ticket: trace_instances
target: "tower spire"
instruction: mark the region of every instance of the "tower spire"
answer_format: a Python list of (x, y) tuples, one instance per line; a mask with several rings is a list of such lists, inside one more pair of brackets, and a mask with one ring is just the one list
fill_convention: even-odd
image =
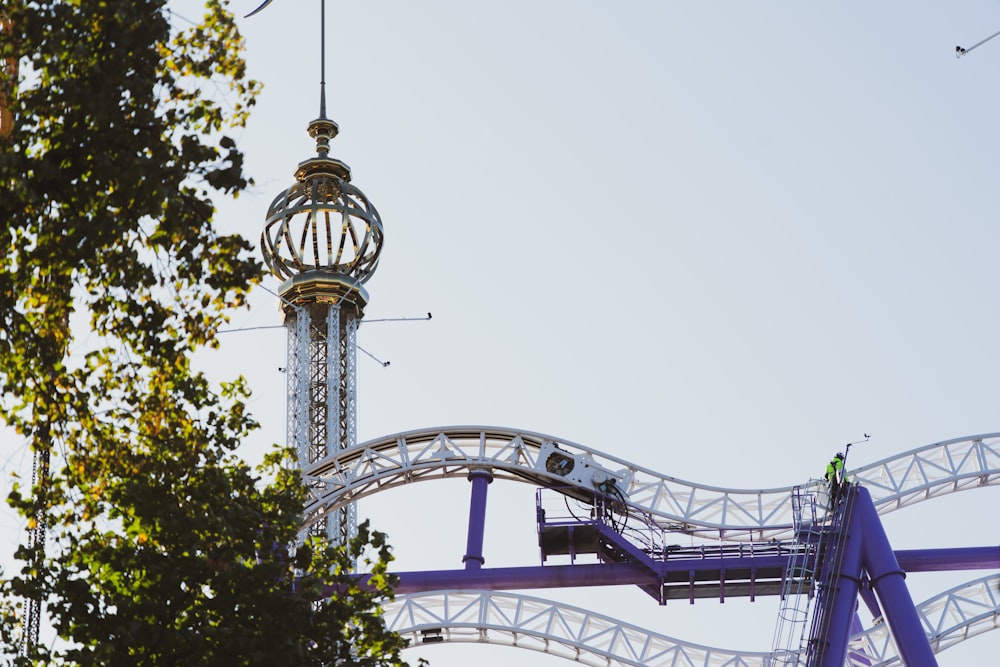
[(326, 4), (326, 0), (321, 0), (321, 15), (320, 28), (321, 32), (320, 41), (320, 111), (319, 119), (326, 119), (326, 75), (325, 71), (326, 59), (325, 51), (326, 39), (326, 14), (325, 10)]
[[(326, 35), (326, 0), (320, 0), (320, 110), (319, 119), (326, 119), (326, 75), (325, 71), (326, 59), (325, 53)], [(245, 16), (244, 18), (249, 18), (259, 13), (273, 2), (273, 0), (264, 0), (259, 6)]]
[[(351, 183), (351, 169), (343, 162), (330, 156), (330, 145), (340, 129), (326, 114), (326, 0), (321, 0), (320, 70), (320, 115), (308, 124), (308, 133), (315, 141), (317, 155), (300, 162), (294, 173), (295, 183), (275, 197), (267, 212), (260, 244), (264, 260), (272, 275), (282, 281), (279, 291), (288, 340), (286, 372), (287, 384), (287, 439), (304, 471), (337, 451), (357, 445), (356, 408), (356, 332), (369, 298), (363, 285), (376, 270), (383, 242), (383, 227), (379, 213), (363, 193)], [(332, 539), (345, 544), (356, 532), (356, 509), (353, 502), (329, 514), (305, 517), (310, 525), (324, 524)], [(252, 15), (266, 7), (272, 0), (266, 0)]]

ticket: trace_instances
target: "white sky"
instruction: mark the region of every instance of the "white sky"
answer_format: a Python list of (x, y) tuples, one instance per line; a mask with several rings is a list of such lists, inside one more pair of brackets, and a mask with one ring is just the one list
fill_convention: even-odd
[[(995, 263), (1000, 39), (957, 61), (953, 51), (1000, 30), (1000, 3), (990, 2), (682, 2), (328, 0), (328, 113), (342, 128), (331, 152), (346, 163), (385, 221), (386, 243), (378, 271), (369, 284), (369, 318), (434, 314), (432, 322), (362, 326), (359, 344), (392, 364), (386, 369), (360, 355), (359, 439), (417, 428), (453, 424), (492, 424), (554, 434), (673, 476), (717, 486), (766, 488), (794, 484), (820, 475), (830, 454), (869, 431), (872, 442), (852, 450), (850, 468), (939, 440), (999, 430)], [(264, 94), (240, 142), (258, 186), (219, 212), (225, 226), (257, 239), (271, 198), (290, 185), (295, 165), (315, 152), (304, 128), (318, 113), (318, 0), (277, 0), (259, 16), (242, 21), (252, 76), (264, 82)], [(558, 591), (550, 595), (690, 641), (731, 649), (770, 650), (775, 601), (657, 605), (637, 589)], [(461, 568), (469, 486), (458, 482), (416, 485), (363, 503), (360, 510), (391, 536), (401, 569)], [(220, 378), (244, 373), (255, 390), (254, 409), (265, 430), (246, 447), (249, 459), (284, 437), (284, 331), (277, 329), (228, 334), (210, 364)], [(884, 520), (895, 548), (996, 545), (995, 488), (920, 504)], [(488, 566), (537, 564), (532, 487), (500, 482), (491, 485), (485, 554)], [(483, 664), (555, 665), (559, 659), (514, 649), (444, 645), (406, 654), (431, 658), (434, 667)], [(941, 666), (988, 664), (1000, 648), (998, 633), (989, 633), (938, 656)], [(985, 572), (909, 576), (918, 601)], [(253, 311), (234, 315), (236, 328), (279, 324), (274, 297), (260, 291)], [(246, 14), (257, 2), (241, 0), (235, 9)]]

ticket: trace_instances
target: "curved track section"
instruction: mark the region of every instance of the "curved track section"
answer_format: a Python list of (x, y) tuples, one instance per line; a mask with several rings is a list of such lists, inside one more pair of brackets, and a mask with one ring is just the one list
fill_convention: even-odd
[[(409, 639), (411, 647), (433, 643), (456, 642), (483, 643), (531, 649), (595, 667), (618, 665), (633, 667), (652, 667), (682, 665), (702, 665), (706, 667), (767, 667), (772, 653), (738, 652), (688, 643), (582, 609), (537, 598), (507, 593), (455, 591), (438, 591), (400, 597), (385, 606), (385, 616), (388, 627)], [(923, 603), (917, 608), (936, 654), (962, 641), (1000, 627), (1000, 575), (992, 575), (958, 586)], [(900, 660), (883, 622), (852, 637), (847, 665), (860, 667), (900, 665)]]
[(682, 642), (587, 610), (537, 598), (507, 593), (455, 591), (438, 591), (399, 597), (384, 607), (387, 626), (410, 640), (410, 647), (441, 642), (461, 642), (484, 643), (536, 650), (594, 667), (607, 667), (612, 664), (639, 667), (702, 665), (706, 667), (762, 667), (769, 653), (739, 653)]
[(877, 508), (881, 514), (934, 497), (971, 488), (1000, 484), (1000, 432), (949, 440), (924, 446), (850, 471), (853, 479), (862, 483), (870, 492)]
[[(563, 486), (570, 483), (566, 476), (554, 473), (548, 458), (554, 454), (574, 461), (577, 469), (594, 470), (617, 477), (631, 505), (639, 512), (651, 515), (662, 528), (692, 532), (709, 532), (724, 539), (767, 539), (787, 536), (793, 523), (790, 487), (759, 490), (731, 489), (701, 485), (661, 474), (591, 448), (543, 434), (499, 427), (456, 426), (417, 430), (368, 441), (310, 465), (303, 473), (315, 496), (306, 508), (307, 515), (323, 514), (371, 494), (408, 483), (465, 475), (472, 469), (490, 469), (494, 476), (544, 486)], [(1000, 483), (1000, 432), (934, 443), (851, 471), (852, 479), (867, 486), (880, 514), (955, 491)], [(817, 493), (822, 491), (820, 482), (813, 482)]]
[[(1000, 627), (1000, 575), (990, 575), (959, 585), (928, 600), (916, 609), (936, 655), (960, 642)], [(881, 623), (853, 637), (850, 644), (848, 665), (855, 667), (902, 665), (901, 661), (885, 623)]]

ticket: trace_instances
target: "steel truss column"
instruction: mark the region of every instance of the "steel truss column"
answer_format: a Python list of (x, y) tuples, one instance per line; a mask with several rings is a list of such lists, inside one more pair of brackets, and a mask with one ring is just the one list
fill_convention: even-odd
[(327, 430), (328, 396), (331, 382), (328, 373), (328, 334), (327, 325), (331, 308), (325, 304), (313, 304), (308, 309), (310, 322), (308, 336), (309, 343), (308, 372), (308, 435), (307, 464), (325, 458), (329, 452), (328, 443), (330, 435)]
[[(325, 340), (324, 380), (327, 388), (325, 399), (323, 416), (325, 427), (323, 459), (332, 452), (343, 449), (342, 408), (345, 391), (345, 375), (343, 371), (344, 343), (346, 338), (342, 334), (341, 308), (339, 304), (325, 306), (327, 310), (324, 324)], [(344, 544), (353, 535), (353, 531), (342, 529), (349, 523), (344, 520), (353, 504), (326, 516), (325, 529), (327, 536), (336, 543)]]
[[(341, 367), (342, 351), (341, 346), (342, 342), (340, 317), (341, 311), (339, 304), (329, 307), (326, 316), (325, 328), (326, 334), (326, 362), (325, 373), (328, 390), (325, 408), (325, 416), (326, 432), (329, 436), (339, 441), (341, 432), (340, 424), (341, 404), (341, 399), (343, 392)], [(341, 449), (338, 445), (335, 449)]]
[[(339, 351), (338, 359), (339, 373), (337, 379), (338, 423), (336, 443), (331, 442), (331, 451), (349, 449), (357, 445), (357, 332), (359, 316), (354, 307), (340, 311), (338, 335)], [(338, 542), (345, 544), (357, 533), (357, 512), (356, 503), (352, 502), (340, 507), (335, 518), (337, 525), (331, 527), (330, 537)]]
[(296, 307), (285, 312), (285, 324), (287, 333), (286, 386), (287, 423), (286, 428), (287, 443), (298, 455), (300, 466), (305, 467), (309, 462), (309, 444), (308, 435), (309, 427), (307, 398), (309, 387), (307, 362), (309, 345), (309, 316), (304, 307)]
[[(288, 441), (298, 454), (300, 466), (304, 469), (336, 452), (354, 446), (357, 440), (356, 429), (356, 335), (359, 317), (352, 303), (345, 308), (338, 304), (315, 302), (288, 310), (285, 317), (288, 336), (287, 388), (288, 422)], [(321, 529), (336, 543), (345, 543), (356, 534), (357, 512), (352, 502), (329, 515)]]

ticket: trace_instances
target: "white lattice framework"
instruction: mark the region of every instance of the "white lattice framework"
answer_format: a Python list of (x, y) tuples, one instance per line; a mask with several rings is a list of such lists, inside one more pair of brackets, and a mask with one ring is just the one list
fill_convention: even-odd
[[(539, 433), (496, 427), (460, 426), (411, 431), (376, 439), (348, 449), (337, 451), (305, 468), (304, 473), (316, 496), (306, 509), (311, 513), (329, 512), (378, 491), (410, 483), (450, 477), (465, 477), (470, 469), (490, 469), (495, 478), (515, 480), (544, 486), (566, 484), (565, 478), (547, 471), (541, 455), (543, 444), (582, 457), (607, 470), (616, 471), (627, 481), (626, 495), (635, 510), (652, 515), (663, 528), (708, 533), (722, 539), (737, 540), (783, 538), (790, 535), (793, 518), (790, 486), (756, 491), (700, 485), (668, 476), (572, 442)], [(880, 514), (929, 498), (961, 490), (1000, 483), (1000, 432), (938, 442), (851, 471), (851, 478), (867, 486)]]
[[(1000, 575), (990, 575), (959, 585), (928, 600), (916, 608), (934, 653), (939, 653), (963, 641), (1000, 627)], [(902, 665), (900, 658), (885, 623), (880, 623), (851, 638), (848, 665), (854, 667)]]
[[(684, 665), (711, 667), (769, 667), (773, 662), (771, 653), (734, 651), (686, 642), (580, 608), (524, 595), (494, 592), (438, 591), (400, 597), (385, 606), (387, 626), (410, 640), (412, 646), (441, 642), (483, 643), (535, 650), (596, 667), (619, 665), (631, 667), (652, 667)], [(1000, 627), (1000, 574), (973, 580), (936, 596), (918, 606), (918, 611), (935, 653), (940, 653), (961, 641)], [(881, 622), (852, 638), (847, 663), (850, 667), (900, 665), (899, 658), (885, 623)]]
[[(495, 477), (543, 485), (565, 485), (565, 478), (546, 470), (542, 447), (585, 458), (593, 465), (618, 473), (626, 481), (629, 500), (638, 510), (653, 515), (664, 528), (711, 532), (722, 538), (736, 540), (786, 537), (792, 524), (791, 487), (751, 491), (698, 485), (654, 472), (578, 444), (537, 433), (490, 427), (448, 427), (408, 432), (373, 440), (318, 461), (304, 471), (315, 492), (312, 512), (332, 511), (379, 491), (414, 482), (467, 475), (470, 468), (489, 468)], [(527, 596), (498, 592), (440, 591), (400, 597), (385, 608), (390, 628), (409, 637), (414, 645), (436, 642), (478, 642), (534, 649), (590, 665), (703, 665), (707, 667), (772, 666), (773, 654), (739, 652), (683, 642), (586, 610)], [(851, 477), (868, 487), (879, 512), (884, 513), (953, 492), (1000, 483), (1000, 434), (987, 434), (934, 443), (851, 471)], [(997, 626), (1000, 610), (996, 592), (1000, 577), (994, 576), (973, 581), (929, 600), (918, 609), (935, 653)], [(853, 638), (848, 665), (895, 665), (900, 661), (884, 624), (880, 623)]]
[(595, 667), (622, 665), (637, 667), (655, 667), (681, 665), (703, 665), (707, 667), (753, 667), (765, 664), (767, 653), (740, 653), (683, 642), (588, 610), (538, 598), (510, 593), (455, 591), (438, 591), (399, 597), (384, 607), (387, 626), (410, 640), (411, 646), (439, 642), (469, 642), (502, 645), (539, 651)]
[(309, 398), (308, 344), (310, 320), (304, 307), (298, 307), (284, 315), (287, 334), (286, 382), (287, 396), (286, 400), (287, 418), (286, 431), (287, 445), (298, 453), (300, 465), (308, 465), (309, 457), (309, 420), (308, 416)]
[[(288, 444), (298, 453), (300, 466), (304, 468), (337, 452), (356, 447), (356, 335), (358, 318), (355, 308), (342, 309), (337, 303), (314, 303), (287, 309), (286, 326), (288, 344), (287, 367)], [(357, 507), (353, 503), (340, 505), (333, 511), (307, 517), (311, 525), (325, 517), (326, 529), (331, 538), (342, 544), (356, 533)]]

